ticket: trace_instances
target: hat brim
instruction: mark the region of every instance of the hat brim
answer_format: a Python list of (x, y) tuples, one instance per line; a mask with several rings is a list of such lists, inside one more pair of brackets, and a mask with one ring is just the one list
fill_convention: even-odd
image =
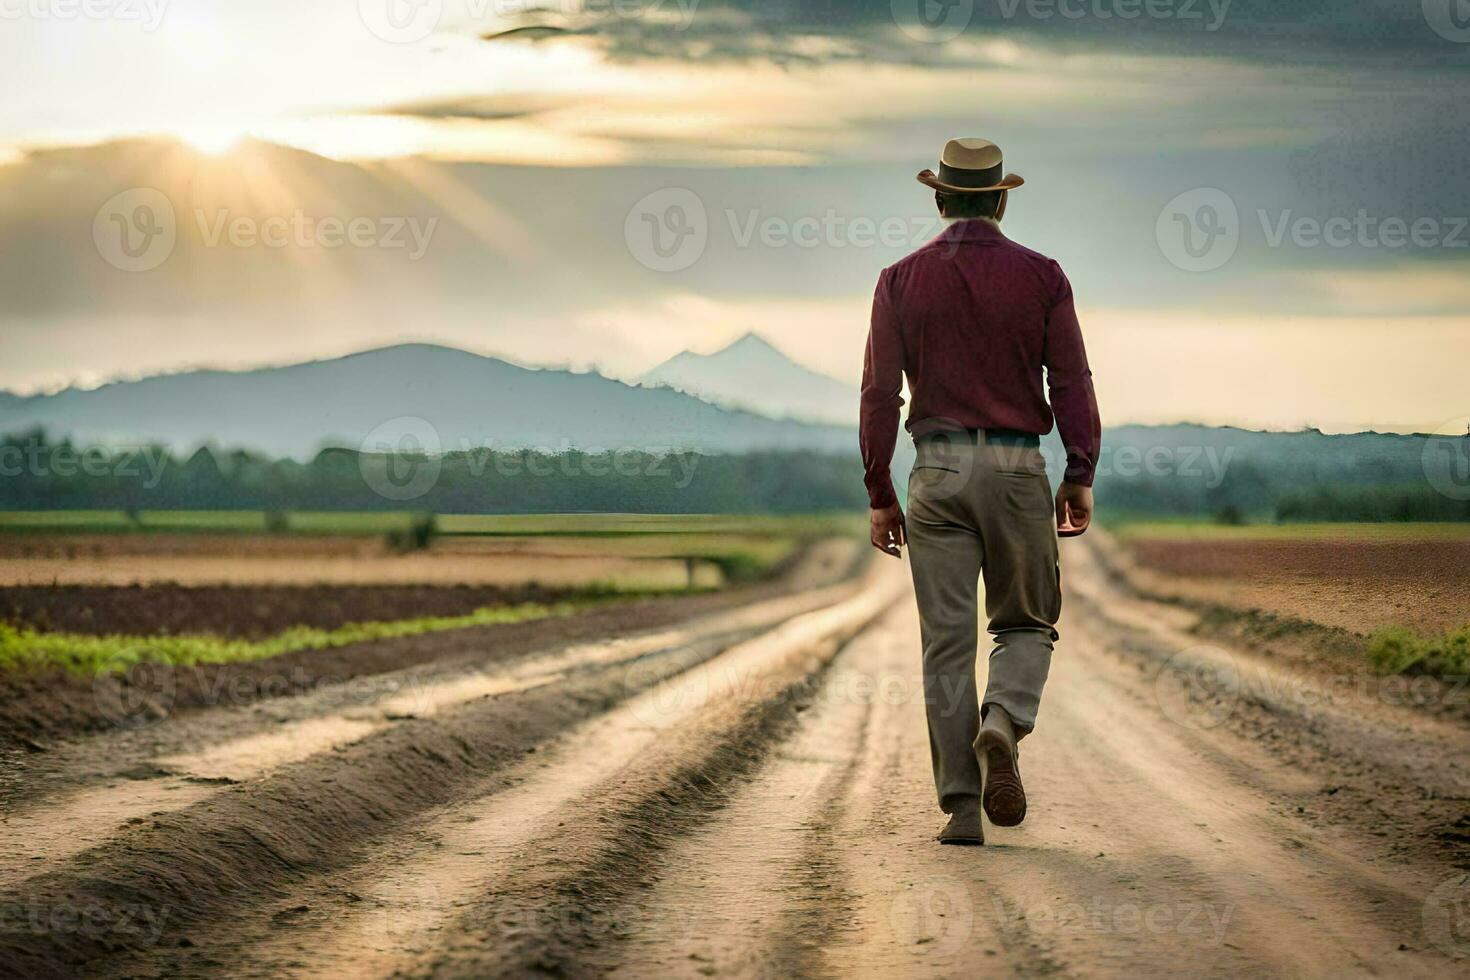
[(918, 174), (916, 179), (921, 183), (935, 189), (950, 193), (977, 193), (989, 191), (1014, 189), (1024, 184), (1024, 179), (1018, 175), (1012, 173), (1007, 175), (997, 184), (986, 187), (964, 187), (945, 183), (939, 180), (936, 174), (931, 169), (925, 169)]

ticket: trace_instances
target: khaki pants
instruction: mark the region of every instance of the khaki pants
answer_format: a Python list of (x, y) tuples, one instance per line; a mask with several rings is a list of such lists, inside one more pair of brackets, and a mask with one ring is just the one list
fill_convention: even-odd
[[(981, 795), (981, 776), (972, 746), (980, 725), (980, 705), (1000, 704), (1013, 719), (1020, 735), (1031, 731), (1050, 664), (1061, 600), (1054, 503), (1041, 452), (1037, 448), (986, 444), (984, 433), (938, 433), (918, 440), (916, 462), (910, 477), (907, 526), (911, 570), (920, 613), (926, 710), (935, 780), (941, 808), (950, 813), (962, 798)], [(978, 633), (977, 582), (983, 574), (988, 628), (994, 639), (983, 703), (977, 697), (976, 670)]]

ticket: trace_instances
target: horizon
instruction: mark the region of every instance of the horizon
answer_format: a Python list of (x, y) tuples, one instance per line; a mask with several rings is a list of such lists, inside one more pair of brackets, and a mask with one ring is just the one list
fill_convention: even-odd
[[(722, 406), (698, 394), (664, 382), (639, 381), (644, 371), (629, 377), (620, 377), (599, 371), (594, 367), (581, 369), (566, 365), (522, 363), (498, 353), (477, 351), (445, 343), (422, 340), (406, 340), (401, 342), (287, 363), (265, 363), (234, 367), (199, 365), (137, 376), (108, 379), (87, 387), (73, 385), (56, 389), (23, 393), (1, 388), (0, 393), (22, 399), (53, 396), (69, 391), (88, 392), (109, 386), (193, 374), (248, 374), (344, 360), (361, 355), (387, 352), (398, 348), (429, 347), (501, 362), (526, 371), (561, 373), (580, 376), (591, 375), (634, 388), (669, 389), (726, 410), (733, 410), (766, 417), (775, 417), (746, 406)], [(1307, 422), (1295, 427), (1263, 427), (1227, 422), (1210, 422), (1182, 418), (1170, 421), (1104, 421), (1104, 429), (1141, 428), (1188, 428), (1235, 429), (1251, 433), (1293, 435), (1313, 432), (1334, 436), (1375, 435), (1428, 436), (1446, 433), (1402, 428), (1361, 428), (1330, 429)], [(792, 364), (820, 374), (816, 369), (793, 358), (776, 343), (755, 330), (748, 330), (705, 354), (688, 348), (648, 367), (655, 368), (683, 354), (693, 353), (703, 357), (719, 354), (749, 338), (760, 340)], [(814, 421), (797, 418), (792, 421), (810, 423)]]

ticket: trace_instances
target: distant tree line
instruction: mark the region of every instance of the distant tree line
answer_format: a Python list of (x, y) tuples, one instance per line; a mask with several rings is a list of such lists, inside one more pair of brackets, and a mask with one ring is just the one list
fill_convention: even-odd
[[(440, 456), (364, 454), (353, 450), (326, 449), (309, 461), (274, 459), (241, 450), (202, 449), (180, 457), (157, 445), (125, 450), (81, 448), (34, 433), (0, 437), (0, 510), (100, 509), (119, 510), (404, 511), (470, 513), (632, 512), (637, 513), (792, 513), (866, 507), (859, 455), (785, 451), (722, 455), (628, 451), (605, 453), (474, 450)], [(1422, 436), (1325, 436), (1319, 433), (1251, 433), (1202, 427), (1110, 430), (1095, 485), (1101, 514), (1179, 516), (1228, 521), (1470, 521), (1470, 486), (1459, 469), (1425, 470)], [(913, 456), (907, 440), (901, 440), (893, 472), (901, 491)], [(1054, 483), (1059, 478), (1062, 455), (1048, 448)]]
[(49, 443), (38, 433), (0, 438), (0, 510), (102, 509), (119, 510), (412, 511), (447, 513), (558, 513), (581, 512), (689, 513), (804, 512), (866, 507), (861, 464), (855, 457), (802, 452), (765, 452), (736, 455), (660, 454), (625, 450), (603, 453), (480, 450), (439, 456), (365, 454), (350, 450), (324, 450), (308, 462), (274, 459), (239, 450), (223, 451), (202, 448), (182, 458), (157, 445), (126, 450), (80, 449), (65, 441)]
[[(1296, 432), (1259, 432), (1223, 427), (1185, 425), (1164, 427), (1125, 426), (1105, 431), (1095, 492), (1100, 513), (1196, 517), (1229, 523), (1282, 521), (1470, 521), (1470, 439), (1455, 437), (1379, 433), (1325, 434), (1312, 428)], [(1060, 477), (1060, 445), (1048, 452), (1054, 477)]]
[(1426, 487), (1385, 487), (1342, 490), (1320, 489), (1283, 496), (1274, 510), (1278, 521), (1348, 521), (1371, 522), (1417, 521), (1470, 521), (1470, 500), (1455, 499)]
[(1228, 523), (1264, 522), (1339, 522), (1470, 521), (1470, 500), (1448, 496), (1426, 483), (1393, 482), (1382, 485), (1358, 486), (1328, 482), (1306, 487), (1298, 473), (1243, 461), (1228, 469), (1218, 486), (1181, 476), (1130, 476), (1104, 475), (1098, 478), (1094, 492), (1101, 514), (1188, 516)]

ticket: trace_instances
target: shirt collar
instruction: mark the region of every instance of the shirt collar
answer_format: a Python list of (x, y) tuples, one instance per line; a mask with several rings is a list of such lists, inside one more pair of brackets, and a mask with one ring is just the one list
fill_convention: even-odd
[(990, 218), (977, 217), (950, 221), (948, 225), (938, 237), (946, 241), (975, 242), (988, 242), (1006, 239), (998, 222)]

